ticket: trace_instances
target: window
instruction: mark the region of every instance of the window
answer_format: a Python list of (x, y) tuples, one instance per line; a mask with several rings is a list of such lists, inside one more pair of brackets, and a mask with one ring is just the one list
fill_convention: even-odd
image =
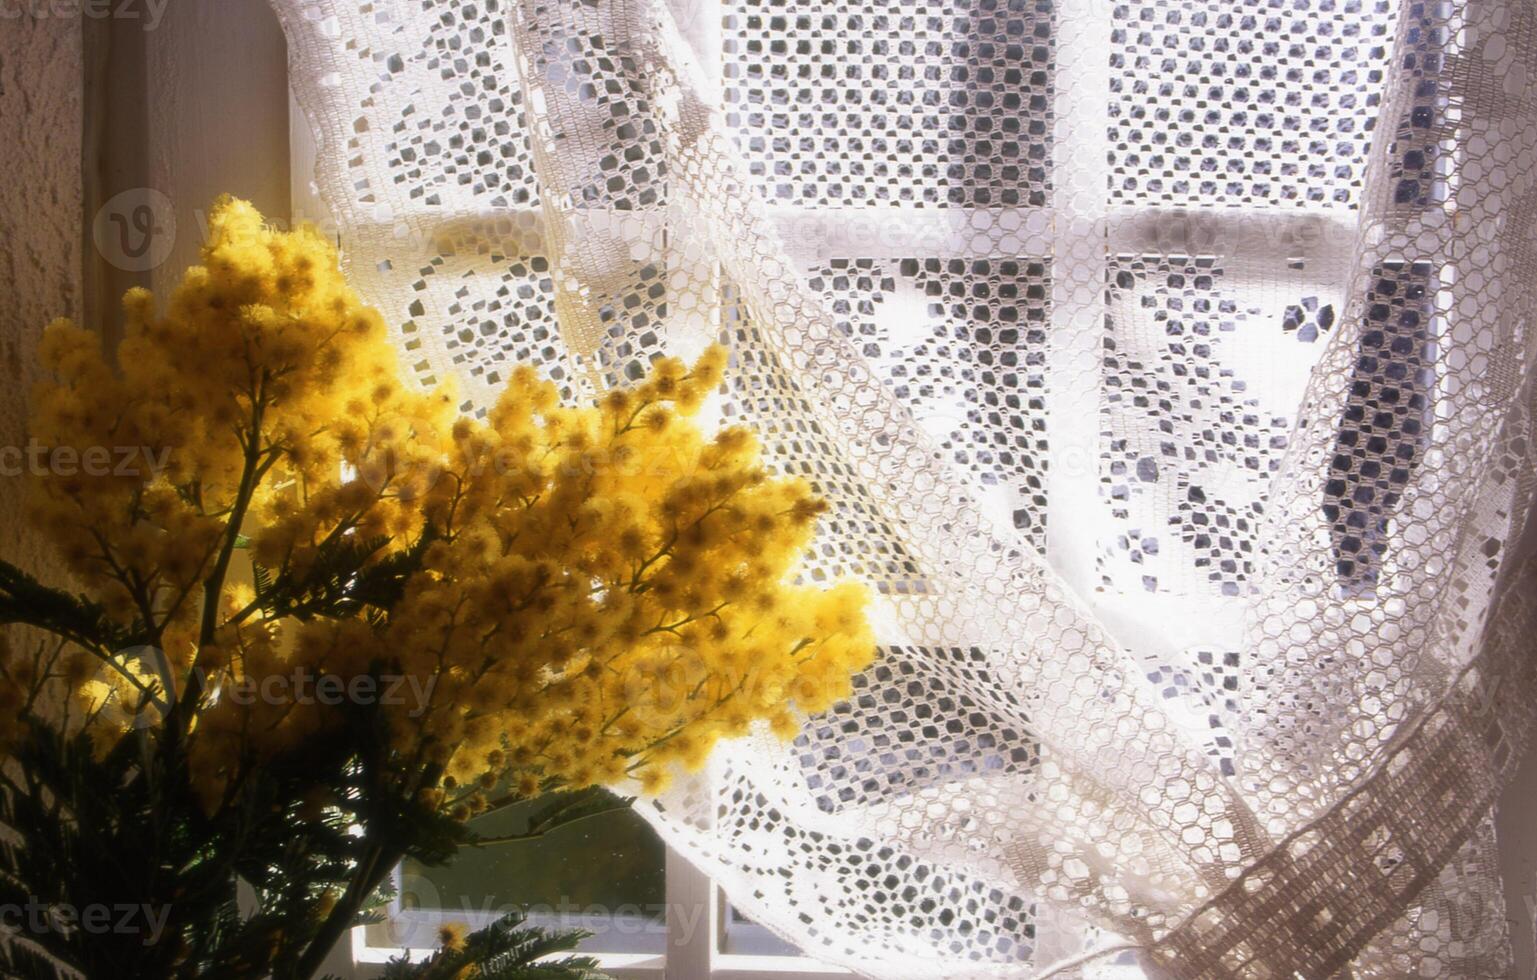
[[(1059, 0), (695, 0), (674, 5), (760, 192), (801, 272), (930, 435), (975, 482), (994, 518), (1048, 558), (1108, 622), (1147, 622), (1146, 603), (1158, 603), (1156, 648), (1198, 651), (1196, 668), (1155, 664), (1149, 673), (1230, 768), (1233, 742), (1222, 725), (1240, 653), (1211, 645), (1252, 585), (1262, 496), (1282, 456), (1309, 370), (1343, 303), (1337, 271), (1351, 259), (1372, 104), (1392, 41), (1392, 6), (1385, 0), (1255, 7), (1227, 3), (1105, 4), (1064, 31)], [(537, 240), (529, 168), (483, 160), (475, 129), (512, 109), (512, 97), (488, 84), (475, 93), (487, 110), (445, 135), (430, 121), (402, 121), (400, 163), (437, 159), (448, 178), (496, 192), (497, 211), (443, 229), (461, 247), (423, 263), (407, 332), (447, 321), (475, 381), (495, 387), (498, 358), (536, 356), (555, 290)], [(1377, 270), (1383, 328), (1359, 353), (1359, 403), (1352, 406), (1340, 477), (1326, 492), (1341, 591), (1369, 591), (1390, 559), (1384, 542), (1403, 468), (1413, 465), (1431, 387), (1434, 326), (1423, 314), (1438, 273), (1413, 260)], [(625, 874), (625, 888), (576, 904), (610, 910), (588, 918), (613, 969), (694, 977), (823, 972), (723, 901), (712, 883), (658, 848)], [(950, 775), (946, 741), (975, 739), (999, 768), (1035, 765), (1033, 746), (982, 713), (963, 733), (897, 725), (891, 766), (852, 774), (840, 763), (837, 733), (806, 732), (798, 748), (826, 810)], [(864, 506), (858, 481), (817, 473), (857, 549), (811, 559), (812, 576), (860, 574), (892, 593), (921, 585), (898, 537)], [(665, 262), (641, 255), (603, 311), (598, 357), (611, 370), (637, 356), (669, 302)], [(794, 470), (793, 442), (820, 438), (794, 399), (746, 362), (734, 390)], [(465, 893), (493, 896), (510, 863), (559, 889), (560, 869), (497, 859), (442, 878), (407, 868), (398, 923), (421, 926), (435, 916), (421, 893), (461, 874)], [(646, 220), (664, 185), (641, 179), (610, 200), (590, 173), (593, 233), (617, 222)], [(626, 861), (648, 846), (632, 824), (621, 821), (571, 840), (595, 869)], [(632, 93), (621, 57), (571, 77), (618, 117)], [(623, 118), (601, 137), (633, 164), (655, 152), (644, 118)], [(1431, 148), (1407, 160), (1403, 194), (1433, 194), (1439, 162)], [(455, 278), (491, 264), (506, 288), (464, 307)], [(720, 326), (753, 331), (723, 283)], [(1307, 62), (1311, 102), (1276, 99)], [(1210, 132), (1223, 119), (1244, 132), (1241, 156)], [(903, 651), (890, 649), (881, 683), (905, 676)], [(612, 910), (654, 907), (659, 888), (663, 914), (626, 916)], [(536, 326), (512, 339), (498, 327), (511, 319)], [(1245, 343), (1257, 331), (1286, 339), (1276, 355), (1277, 345)], [(885, 711), (872, 697), (844, 713)], [(974, 650), (945, 651), (963, 671)], [(1085, 542), (1082, 529), (1107, 526), (1114, 530)]]
[[(1347, 107), (1372, 95), (1391, 41), (1387, 2), (1355, 0), (1289, 20), (1215, 1), (1205, 5), (1112, 4), (1060, 31), (1058, 0), (674, 0), (678, 23), (720, 99), (741, 154), (801, 271), (932, 437), (973, 480), (995, 519), (1052, 560), (1078, 590), (1108, 606), (1139, 594), (1162, 604), (1171, 646), (1201, 647), (1204, 627), (1248, 587), (1262, 492), (1285, 447), (1291, 411), (1339, 298), (1328, 290), (1354, 239), (1350, 216), (1369, 133)], [(520, 874), (517, 899), (580, 906), (597, 935), (589, 946), (637, 974), (687, 962), (687, 977), (738, 975), (754, 956), (777, 971), (820, 971), (722, 900), (711, 883), (651, 841), (635, 816), (561, 837), (560, 858), (467, 856), (448, 872), (404, 869), (397, 922), (406, 936), (442, 914), (444, 887), (484, 901), (502, 894), (501, 876)], [(422, 267), (411, 317), (461, 325), (453, 339), (486, 386), (497, 385), (496, 356), (534, 357), (555, 289), (537, 241), (532, 179), (523, 161), (480, 161), (477, 130), (515, 102), (505, 82), (468, 67), (478, 101), (456, 131), (403, 114), (402, 136), (388, 144), (403, 166), (431, 165), (494, 196), (502, 210), (444, 230), (464, 246)], [(895, 762), (878, 780), (843, 771), (835, 735), (803, 734), (800, 754), (828, 809), (946, 776), (948, 732), (894, 724)], [(858, 481), (812, 473), (863, 551), (811, 557), (812, 577), (859, 574), (895, 592), (915, 585), (899, 537), (863, 504)], [(606, 315), (599, 358), (616, 365), (633, 356), (668, 301), (663, 264), (638, 260)], [(744, 362), (731, 398), (752, 404), (769, 449), (792, 471), (808, 414)], [(1201, 677), (1168, 668), (1167, 691), (1200, 715), (1222, 696), (1234, 653), (1209, 649)], [(1327, 98), (1309, 105), (1273, 105), (1266, 93), (1304, 49), (1327, 77), (1310, 80)], [(1224, 150), (1196, 139), (1213, 104), (1257, 135), (1237, 170)], [(986, 721), (963, 736), (990, 741), (998, 766), (1030, 768), (1035, 753), (1005, 724)], [(505, 285), (496, 304), (461, 307), (454, 279), (492, 262)], [(1295, 338), (1294, 356), (1277, 363), (1245, 363), (1245, 333), (1280, 329)], [(632, 163), (654, 153), (644, 119), (623, 118), (600, 134)], [(590, 222), (644, 221), (661, 183), (638, 184)], [(1386, 499), (1365, 505), (1338, 547), (1374, 554)], [(1198, 47), (1214, 28), (1245, 56), (1231, 76), (1208, 76)], [(615, 93), (614, 112), (632, 97), (621, 58), (568, 81)], [(1159, 434), (1172, 424), (1199, 429), (1198, 451), (1177, 453)], [(1085, 543), (1078, 529), (1104, 523), (1086, 508), (1108, 508), (1117, 534)], [(723, 285), (722, 327), (751, 331)], [(525, 327), (515, 350), (497, 350), (512, 319)], [(897, 679), (907, 660), (894, 648), (881, 668)], [(1218, 724), (1210, 750), (1225, 757), (1232, 747)], [(886, 708), (857, 700), (849, 711), (879, 714)], [(978, 651), (953, 650), (956, 671)], [(1274, 289), (1279, 264), (1293, 287)], [(295, 174), (312, 171), (301, 152)]]

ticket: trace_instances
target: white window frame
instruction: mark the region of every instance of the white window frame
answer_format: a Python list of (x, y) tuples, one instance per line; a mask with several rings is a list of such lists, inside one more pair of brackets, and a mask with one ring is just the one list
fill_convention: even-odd
[[(1110, 145), (1104, 128), (1072, 125), (1074, 95), (1087, 89), (1109, 92), (1110, 19), (1103, 0), (1056, 0), (1072, 30), (1056, 36), (1055, 128), (1052, 137), (1054, 196), (1072, 203), (988, 209), (995, 218), (1013, 213), (1025, 244), (1018, 258), (1076, 249), (1100, 250), (1105, 255), (1167, 252), (1184, 246), (1193, 256), (1221, 240), (1223, 258), (1273, 257), (1279, 240), (1309, 262), (1333, 259), (1341, 244), (1353, 243), (1353, 226), (1324, 210), (1209, 210), (1103, 207)], [(601, 938), (582, 954), (595, 956), (602, 970), (619, 980), (845, 980), (854, 974), (805, 956), (732, 953), (732, 934), (773, 943), (771, 931), (756, 925), (730, 925), (727, 897), (710, 877), (668, 846), (665, 865), (666, 936), (663, 953), (604, 951)], [(970, 227), (971, 209), (879, 205), (827, 208), (772, 203), (767, 210), (795, 260), (804, 266), (836, 259), (998, 258), (991, 237)], [(1099, 500), (1097, 391), (1082, 387), (1055, 391), (1049, 408), (1052, 444), (1084, 452), (1080, 465), (1053, 465), (1047, 473), (1047, 548), (1052, 561), (1082, 596), (1100, 596), (1093, 560), (1069, 532)], [(1074, 281), (1052, 276), (1053, 341), (1047, 371), (1063, 378), (1099, 362), (1105, 309), (1103, 280)], [(733, 0), (669, 0), (706, 80), (718, 93), (724, 84), (722, 16)], [(327, 227), (331, 222), (312, 180), (318, 152), (307, 120), (290, 93), (291, 218)], [(360, 926), (323, 969), (359, 980), (380, 976), (384, 962), (406, 950), (372, 945)], [(1142, 980), (1136, 967), (1090, 964), (1083, 975), (1101, 980)], [(1208, 608), (1199, 615), (1172, 615), (1167, 620), (1199, 630), (1212, 622)], [(1182, 641), (1195, 646), (1201, 639), (1193, 635)], [(410, 949), (415, 958), (429, 949)]]

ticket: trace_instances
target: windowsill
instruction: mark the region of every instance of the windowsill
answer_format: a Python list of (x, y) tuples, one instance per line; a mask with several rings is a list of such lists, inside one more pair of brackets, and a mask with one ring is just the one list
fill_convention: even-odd
[[(719, 954), (713, 959), (712, 980), (837, 980), (854, 976), (851, 972), (802, 957), (737, 954)], [(659, 980), (666, 975), (666, 955), (647, 953), (589, 953), (597, 961), (599, 970), (617, 980)], [(354, 980), (367, 980), (378, 975), (391, 958), (409, 953), (413, 959), (424, 958), (433, 952), (429, 949), (398, 949), (368, 945), (363, 937), (363, 929), (355, 929), (353, 936), (352, 955), (356, 970)]]

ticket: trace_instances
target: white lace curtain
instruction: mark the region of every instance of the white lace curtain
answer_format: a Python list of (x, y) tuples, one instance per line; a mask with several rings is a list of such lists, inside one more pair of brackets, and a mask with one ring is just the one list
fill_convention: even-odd
[(849, 702), (808, 721), (793, 745), (755, 737), (719, 750), (705, 773), (641, 809), (670, 842), (721, 882), (735, 905), (816, 957), (889, 979), (1074, 976), (1085, 964), (1134, 955), (1150, 975), (1179, 978), (1505, 977), (1510, 954), (1488, 810), (1529, 736), (1537, 702), (1531, 514), (1537, 294), (1537, 8), (1516, 0), (273, 0), (289, 36), (295, 85), (320, 145), (316, 185), (337, 223), (353, 282), (383, 311), (420, 382), (457, 375), (471, 409), (488, 404), (514, 363), (535, 363), (577, 399), (632, 376), (652, 356), (726, 340), (734, 355), (722, 412), (762, 431), (776, 467), (810, 477), (834, 505), (804, 573), (814, 581), (854, 575), (875, 588), (882, 653)]

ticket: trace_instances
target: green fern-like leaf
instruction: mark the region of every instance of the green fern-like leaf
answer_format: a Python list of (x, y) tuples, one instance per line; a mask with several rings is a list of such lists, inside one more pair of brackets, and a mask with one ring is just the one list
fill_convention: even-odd
[(514, 910), (490, 925), (470, 935), (456, 948), (440, 950), (421, 963), (411, 963), (402, 958), (393, 959), (385, 968), (383, 980), (448, 980), (462, 976), (470, 980), (603, 980), (596, 960), (586, 956), (558, 956), (573, 952), (589, 934), (578, 930), (552, 930), (529, 925), (523, 913)]
[(0, 561), (0, 625), (18, 624), (34, 627), (98, 650), (113, 651), (141, 644), (144, 639), (142, 623), (136, 622), (126, 629), (111, 618), (100, 605), (89, 600), (42, 584), (35, 578), (8, 562)]

